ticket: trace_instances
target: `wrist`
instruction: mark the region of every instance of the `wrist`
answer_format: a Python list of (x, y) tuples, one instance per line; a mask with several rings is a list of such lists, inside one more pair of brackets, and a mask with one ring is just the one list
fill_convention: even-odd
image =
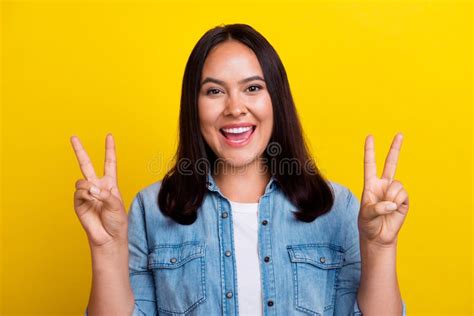
[(360, 250), (362, 270), (366, 273), (370, 270), (383, 268), (384, 269), (395, 269), (396, 263), (397, 249), (396, 244), (387, 245), (365, 240), (360, 240)]
[(116, 245), (105, 248), (97, 249), (93, 249), (91, 253), (92, 271), (94, 276), (101, 275), (119, 275), (128, 276), (129, 262), (129, 258), (128, 247), (120, 244), (121, 245)]
[(397, 253), (397, 243), (389, 244), (382, 244), (378, 242), (360, 239), (360, 251), (362, 263), (370, 265), (386, 264), (390, 262), (395, 262)]
[(128, 257), (128, 239), (121, 239), (117, 240), (114, 240), (100, 246), (90, 246), (91, 254), (93, 259), (107, 260), (109, 259), (113, 261), (117, 260), (119, 258), (123, 258)]
[(362, 235), (359, 239), (361, 248), (363, 247), (369, 249), (373, 251), (388, 252), (393, 251), (397, 249), (397, 244), (398, 240), (396, 238), (393, 242), (389, 243), (382, 243), (374, 239), (370, 240), (372, 239), (364, 238)]

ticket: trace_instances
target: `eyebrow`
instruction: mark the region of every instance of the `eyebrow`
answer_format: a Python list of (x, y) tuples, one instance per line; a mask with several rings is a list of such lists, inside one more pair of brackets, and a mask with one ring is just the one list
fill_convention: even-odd
[[(211, 82), (216, 83), (221, 85), (225, 85), (225, 82), (221, 80), (216, 79), (211, 77), (207, 77), (202, 81), (201, 86), (208, 82)], [(265, 82), (265, 80), (261, 77), (257, 75), (240, 80), (238, 83), (240, 84), (256, 80), (259, 80)]]

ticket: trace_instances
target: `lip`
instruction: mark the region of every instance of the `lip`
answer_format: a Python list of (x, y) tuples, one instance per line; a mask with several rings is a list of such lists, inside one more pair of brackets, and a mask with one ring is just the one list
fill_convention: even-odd
[(230, 124), (223, 127), (221, 128), (235, 128), (242, 127), (253, 126), (253, 128), (252, 132), (249, 136), (245, 141), (239, 143), (233, 142), (225, 137), (221, 131), (219, 131), (220, 136), (228, 146), (235, 148), (239, 148), (244, 146), (248, 144), (252, 139), (254, 134), (257, 127), (256, 125), (252, 124), (243, 123), (241, 124)]

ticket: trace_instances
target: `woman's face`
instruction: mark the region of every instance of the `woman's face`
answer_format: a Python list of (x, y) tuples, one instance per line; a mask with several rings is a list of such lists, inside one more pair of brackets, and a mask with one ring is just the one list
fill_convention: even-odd
[(217, 45), (210, 52), (203, 65), (201, 84), (198, 101), (199, 116), (201, 132), (206, 142), (218, 157), (235, 167), (244, 167), (262, 155), (270, 139), (273, 126), (273, 112), (271, 100), (264, 80), (263, 73), (255, 53), (249, 48), (237, 40), (230, 40)]

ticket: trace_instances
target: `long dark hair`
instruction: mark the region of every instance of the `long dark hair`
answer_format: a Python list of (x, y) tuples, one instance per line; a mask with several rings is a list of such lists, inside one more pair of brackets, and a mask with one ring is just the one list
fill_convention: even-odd
[[(175, 164), (163, 178), (158, 196), (158, 204), (161, 211), (178, 223), (186, 225), (192, 224), (197, 219), (197, 210), (201, 205), (207, 190), (207, 174), (212, 168), (217, 157), (205, 141), (200, 131), (198, 111), (198, 97), (203, 66), (206, 58), (211, 49), (220, 43), (231, 39), (239, 41), (249, 47), (256, 55), (260, 64), (273, 107), (273, 129), (271, 138), (265, 154), (269, 165), (268, 169), (285, 195), (298, 209), (293, 215), (300, 221), (310, 222), (330, 210), (334, 202), (334, 193), (331, 186), (321, 174), (311, 157), (304, 139), (302, 130), (291, 93), (285, 69), (277, 53), (271, 45), (263, 36), (250, 26), (245, 24), (231, 24), (212, 28), (201, 37), (193, 49), (186, 64), (182, 85), (179, 124), (179, 144), (174, 158)], [(196, 173), (196, 165), (201, 169)], [(300, 169), (294, 171), (295, 166)], [(203, 160), (209, 163), (202, 164)]]

